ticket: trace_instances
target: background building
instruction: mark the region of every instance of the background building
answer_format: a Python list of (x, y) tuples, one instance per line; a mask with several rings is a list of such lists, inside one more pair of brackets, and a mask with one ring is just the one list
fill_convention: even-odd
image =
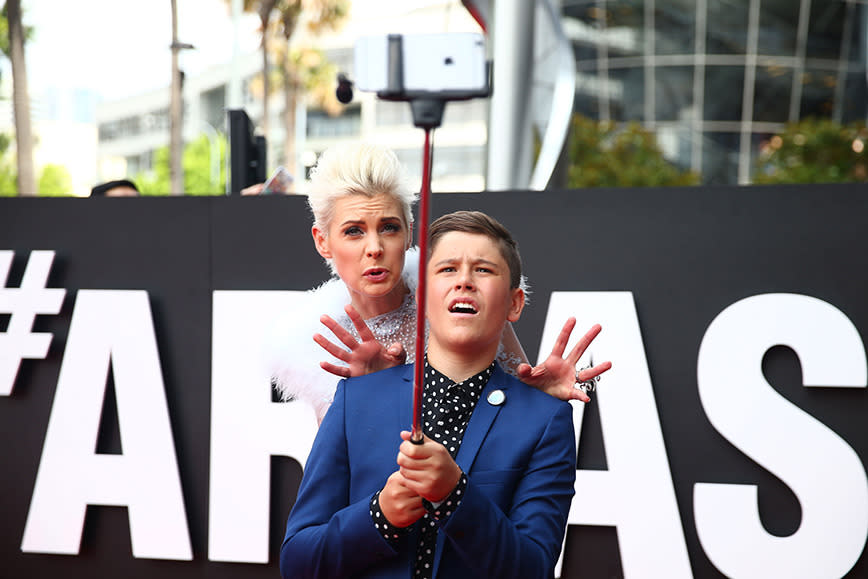
[[(405, 164), (411, 176), (421, 176), (423, 132), (413, 126), (409, 104), (379, 101), (374, 94), (355, 91), (354, 98), (338, 117), (300, 101), (297, 113), (296, 148), (299, 166), (306, 172), (325, 148), (344, 139), (364, 139), (389, 144)], [(167, 144), (169, 88), (97, 106), (99, 133), (98, 165), (102, 179), (118, 178), (148, 171), (152, 167), (154, 150)], [(356, 10), (339, 32), (310, 38), (302, 29), (294, 36), (293, 43), (317, 46), (340, 71), (353, 77), (353, 45), (358, 36), (381, 34), (398, 30), (404, 33), (479, 31), (478, 26), (464, 9), (454, 3), (441, 1), (397, 7), (385, 19), (379, 12)], [(481, 191), (484, 187), (487, 105), (485, 99), (447, 105), (443, 126), (436, 134), (436, 152), (432, 169), (433, 187), (439, 191)], [(188, 142), (202, 134), (224, 133), (232, 76), (236, 70), (240, 73), (242, 90), (241, 104), (256, 125), (263, 115), (262, 96), (254, 87), (261, 72), (261, 53), (255, 52), (240, 56), (238, 62), (215, 66), (199, 75), (186, 75), (184, 81), (184, 141)], [(284, 127), (282, 93), (271, 95), (268, 143), (268, 174), (279, 165), (283, 156)], [(297, 178), (301, 191), (305, 185)]]
[(562, 7), (564, 27), (574, 47), (577, 74), (575, 111), (596, 119), (619, 121), (637, 120), (656, 133), (670, 161), (700, 173), (705, 184), (750, 183), (753, 163), (763, 143), (789, 123), (810, 116), (830, 118), (843, 123), (866, 120), (866, 65), (868, 4), (850, 0), (564, 0)]
[[(574, 54), (572, 111), (599, 120), (638, 121), (655, 134), (667, 158), (680, 167), (698, 172), (704, 184), (750, 184), (755, 160), (765, 142), (787, 123), (815, 115), (845, 123), (868, 118), (866, 82), (868, 4), (855, 0), (537, 0), (535, 25), (527, 35), (502, 34), (498, 44), (497, 22), (510, 14), (521, 23), (527, 12), (523, 2), (463, 2), (482, 11), (495, 64), (520, 42), (535, 53), (509, 91), (504, 91), (504, 76), (495, 72), (495, 99), (522, 90), (538, 132), (532, 134), (529, 121), (511, 114), (490, 117), (492, 101), (478, 100), (448, 105), (443, 127), (437, 130), (432, 182), (434, 191), (476, 191), (488, 188), (527, 188), (532, 181), (529, 168), (503, 180), (493, 180), (491, 169), (505, 165), (501, 158), (515, 159), (515, 165), (531, 163), (526, 152), (491, 155), (501, 141), (515, 139), (530, 142), (544, 133), (549, 110), (560, 106), (555, 99), (532, 96), (552, 83), (559, 64), (543, 63), (552, 36), (562, 32)], [(392, 145), (413, 175), (421, 175), (422, 132), (413, 127), (408, 104), (384, 102), (359, 92), (338, 118), (302, 103), (298, 112), (297, 145), (299, 167), (312, 167), (319, 152), (340, 139), (369, 139)], [(98, 167), (102, 180), (149, 170), (155, 149), (167, 143), (169, 88), (97, 107), (99, 128)], [(362, 34), (479, 31), (479, 26), (458, 2), (444, 0), (400, 5), (387, 14), (356, 10), (340, 32), (311, 39), (299, 33), (293, 42), (316, 43), (339, 69), (352, 75), (352, 46)], [(259, 71), (260, 55), (251, 54), (184, 80), (185, 140), (224, 131), (227, 96), (233, 70), (242, 72), (243, 107), (256, 122), (262, 115), (261, 97), (249, 89)], [(282, 97), (272, 96), (269, 141), (269, 173), (283, 156)], [(558, 26), (546, 28), (543, 6), (560, 15)], [(560, 122), (569, 118), (569, 111), (561, 111)]]

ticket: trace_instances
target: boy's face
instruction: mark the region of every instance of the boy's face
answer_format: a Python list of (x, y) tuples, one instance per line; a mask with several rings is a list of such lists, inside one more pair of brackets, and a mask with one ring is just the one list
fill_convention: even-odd
[(428, 295), (426, 307), (432, 345), (447, 350), (459, 349), (463, 352), (484, 352), (491, 348), (495, 354), (506, 321), (517, 321), (524, 304), (524, 294), (520, 288), (510, 288), (510, 271), (494, 240), (485, 235), (453, 231), (443, 235), (434, 247), (428, 265)]

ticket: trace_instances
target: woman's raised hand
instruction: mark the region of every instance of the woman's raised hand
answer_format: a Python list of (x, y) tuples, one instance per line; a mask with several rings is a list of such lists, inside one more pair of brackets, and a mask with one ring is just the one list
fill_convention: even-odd
[(357, 331), (361, 341), (357, 341), (350, 333), (328, 315), (323, 315), (320, 320), (348, 349), (344, 349), (318, 333), (313, 336), (314, 341), (333, 356), (344, 362), (346, 366), (338, 365), (325, 361), (320, 362), (320, 366), (326, 371), (344, 378), (363, 375), (380, 370), (403, 364), (406, 358), (406, 352), (402, 344), (397, 342), (387, 348), (381, 345), (365, 322), (352, 305), (348, 304), (345, 310)]
[(578, 387), (579, 383), (595, 380), (603, 373), (610, 369), (612, 365), (609, 361), (578, 371), (575, 366), (590, 344), (601, 331), (601, 326), (596, 324), (577, 342), (568, 355), (564, 356), (565, 349), (577, 320), (571, 316), (565, 323), (556, 340), (551, 353), (542, 364), (532, 367), (526, 363), (520, 364), (516, 369), (519, 378), (526, 383), (562, 400), (576, 399), (588, 403), (590, 398), (585, 391)]

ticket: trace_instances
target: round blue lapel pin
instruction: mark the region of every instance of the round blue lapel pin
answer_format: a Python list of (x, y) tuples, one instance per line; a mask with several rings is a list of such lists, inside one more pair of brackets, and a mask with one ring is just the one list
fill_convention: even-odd
[(494, 406), (498, 406), (504, 403), (506, 398), (504, 392), (499, 389), (493, 391), (488, 395), (487, 399), (488, 403)]

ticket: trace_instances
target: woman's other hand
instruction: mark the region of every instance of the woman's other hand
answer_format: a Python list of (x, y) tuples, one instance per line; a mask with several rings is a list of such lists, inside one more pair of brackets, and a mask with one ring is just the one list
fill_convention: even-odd
[(611, 368), (611, 362), (607, 361), (577, 372), (576, 365), (590, 344), (601, 331), (601, 326), (597, 323), (579, 340), (565, 358), (563, 354), (576, 323), (575, 317), (570, 317), (565, 323), (556, 340), (552, 351), (546, 360), (540, 365), (533, 367), (526, 363), (519, 365), (516, 369), (519, 378), (526, 383), (562, 400), (576, 399), (588, 403), (590, 398), (585, 391), (578, 387), (578, 383), (593, 380)]

